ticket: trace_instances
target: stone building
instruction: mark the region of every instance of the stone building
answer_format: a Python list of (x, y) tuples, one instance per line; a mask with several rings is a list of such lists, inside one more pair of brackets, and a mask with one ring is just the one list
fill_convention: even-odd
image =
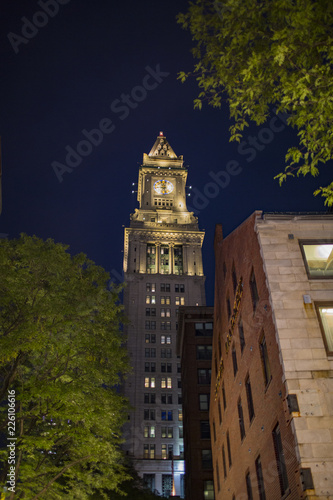
[(161, 132), (149, 154), (143, 154), (143, 162), (139, 169), (138, 194), (139, 207), (131, 216), (130, 227), (125, 229), (124, 255), (125, 288), (124, 297), (125, 311), (130, 321), (126, 329), (128, 349), (133, 370), (125, 385), (125, 393), (133, 407), (124, 434), (126, 441), (125, 450), (132, 459), (139, 474), (151, 488), (163, 495), (173, 494), (183, 496), (184, 484), (183, 435), (180, 362), (176, 354), (176, 337), (179, 305), (205, 305), (204, 280), (201, 249), (205, 232), (199, 230), (197, 218), (186, 209), (186, 188), (187, 170), (183, 164), (183, 157), (176, 155), (165, 137)]
[(181, 356), (181, 375), (183, 391), (184, 454), (185, 460), (185, 498), (193, 500), (214, 500), (214, 492), (212, 458), (211, 441), (209, 419), (209, 407), (211, 374), (213, 319), (213, 307), (198, 307), (184, 306), (180, 308), (177, 341), (177, 354)]
[(212, 379), (210, 416), (216, 500), (268, 499), (333, 499), (333, 214), (266, 214), (256, 212), (223, 240), (221, 225), (216, 227), (215, 239), (216, 273)]

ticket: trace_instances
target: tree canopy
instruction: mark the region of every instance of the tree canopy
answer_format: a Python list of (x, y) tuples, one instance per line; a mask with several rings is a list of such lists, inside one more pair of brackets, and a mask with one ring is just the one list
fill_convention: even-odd
[[(23, 235), (18, 240), (0, 240), (0, 399), (1, 483), (9, 488), (7, 498), (48, 499), (54, 500), (66, 498), (87, 499), (97, 490), (103, 498), (103, 491), (118, 489), (119, 483), (128, 477), (119, 446), (121, 439), (121, 427), (127, 414), (127, 403), (116, 388), (121, 378), (128, 370), (128, 362), (121, 331), (122, 309), (118, 299), (119, 289), (107, 289), (109, 274), (82, 254), (71, 257), (64, 245)], [(15, 416), (15, 494), (10, 487), (7, 474), (11, 472), (7, 445), (13, 412)], [(8, 406), (15, 408), (9, 415)]]
[[(195, 107), (201, 108), (203, 100), (218, 108), (225, 99), (229, 103), (230, 115), (234, 122), (230, 128), (231, 140), (240, 141), (244, 128), (252, 121), (258, 125), (265, 122), (273, 108), (289, 115), (288, 124), (297, 129), (300, 144), (287, 150), (285, 171), (276, 176), (281, 183), (289, 176), (310, 174), (316, 176), (319, 172), (319, 165), (333, 159), (333, 85), (332, 74), (333, 52), (333, 3), (329, 0), (196, 0), (191, 2), (187, 13), (179, 14), (178, 21), (184, 28), (190, 30), (195, 45), (193, 52), (196, 62), (193, 73), (180, 72), (179, 77), (183, 82), (191, 74), (196, 76), (200, 91), (198, 98), (194, 102)], [(325, 187), (319, 187), (314, 194), (321, 194), (330, 207), (333, 203), (333, 182)]]

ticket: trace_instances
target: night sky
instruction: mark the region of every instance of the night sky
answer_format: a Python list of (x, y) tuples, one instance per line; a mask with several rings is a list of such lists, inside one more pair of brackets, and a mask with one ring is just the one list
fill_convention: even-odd
[[(68, 0), (2, 0), (0, 7), (1, 31), (1, 94), (0, 133), (2, 137), (3, 189), (3, 210), (0, 219), (0, 233), (14, 239), (22, 232), (68, 244), (72, 253), (84, 252), (97, 264), (106, 268), (116, 280), (122, 277), (123, 226), (129, 225), (129, 215), (137, 207), (136, 194), (131, 194), (144, 153), (149, 153), (159, 132), (163, 131), (177, 155), (183, 155), (189, 172), (187, 184), (193, 186), (189, 204), (199, 218), (200, 228), (206, 230), (203, 252), (204, 268), (207, 279), (207, 304), (213, 305), (214, 269), (213, 239), (215, 223), (222, 223), (225, 237), (255, 210), (276, 211), (325, 211), (322, 199), (311, 196), (314, 189), (329, 182), (331, 165), (324, 167), (321, 177), (291, 180), (281, 188), (272, 177), (284, 169), (284, 155), (288, 146), (297, 145), (296, 134), (278, 119), (259, 127), (254, 126), (246, 130), (242, 146), (229, 142), (229, 112), (226, 105), (219, 110), (207, 106), (201, 111), (193, 110), (193, 100), (198, 93), (195, 79), (182, 84), (176, 78), (180, 70), (190, 71), (193, 66), (190, 34), (176, 24), (176, 13), (186, 10), (187, 2), (182, 0), (127, 2)], [(215, 173), (222, 184), (218, 189), (212, 179)], [(71, 171), (61, 173), (61, 164)], [(103, 132), (89, 134), (97, 127)], [(79, 149), (82, 155), (72, 154)], [(57, 176), (52, 165), (57, 165)]]

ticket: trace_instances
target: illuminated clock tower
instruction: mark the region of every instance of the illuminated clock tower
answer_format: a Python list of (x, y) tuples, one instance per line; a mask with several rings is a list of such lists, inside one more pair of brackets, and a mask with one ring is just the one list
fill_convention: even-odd
[(139, 474), (152, 490), (157, 490), (160, 494), (183, 496), (184, 486), (182, 399), (180, 361), (176, 354), (176, 342), (179, 305), (205, 305), (205, 297), (201, 247), (205, 233), (199, 230), (197, 218), (186, 208), (186, 189), (187, 169), (183, 166), (183, 156), (177, 156), (161, 131), (149, 154), (144, 154), (138, 177), (138, 198), (139, 206), (131, 216), (130, 228), (125, 228), (124, 256), (125, 288), (124, 297), (125, 311), (129, 319), (126, 329), (128, 350), (133, 371), (125, 383), (125, 392), (132, 407), (125, 429), (125, 451), (132, 459)]

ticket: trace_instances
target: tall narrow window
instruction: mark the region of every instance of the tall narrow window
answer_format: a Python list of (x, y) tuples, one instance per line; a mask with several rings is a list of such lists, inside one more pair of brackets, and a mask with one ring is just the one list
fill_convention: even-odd
[(222, 390), (222, 394), (223, 402), (224, 410), (225, 410), (227, 406), (226, 399), (225, 388), (224, 383), (223, 381)]
[(240, 317), (238, 325), (239, 336), (240, 342), (241, 352), (243, 352), (245, 345), (245, 340), (243, 324), (242, 317)]
[(323, 336), (324, 342), (328, 355), (333, 355), (333, 303), (325, 303), (327, 304), (316, 305), (317, 312), (319, 317), (321, 329)]
[(245, 383), (247, 398), (248, 409), (249, 415), (249, 417), (250, 423), (254, 417), (255, 413), (254, 412), (254, 407), (253, 402), (251, 385), (249, 376), (247, 376)]
[(227, 310), (228, 319), (230, 319), (231, 313), (231, 308), (229, 295), (226, 300)]
[(232, 463), (231, 448), (230, 443), (229, 430), (227, 433), (227, 449), (228, 455), (229, 469), (232, 465)]
[(235, 346), (233, 346), (232, 352), (232, 356), (233, 366), (234, 378), (236, 375), (238, 370), (237, 357)]
[(223, 464), (224, 478), (228, 477), (227, 476), (226, 460), (225, 455), (225, 449), (223, 444), (222, 449), (222, 456)]
[(215, 421), (213, 421), (213, 432), (214, 442), (216, 442), (216, 432)]
[(273, 440), (276, 459), (280, 487), (281, 495), (282, 496), (285, 494), (289, 487), (289, 485), (286, 466), (283, 449), (280, 428), (278, 423), (273, 431)]
[(217, 488), (219, 492), (220, 490), (220, 479), (219, 472), (218, 461), (216, 461), (216, 474)]
[(264, 482), (262, 468), (260, 456), (258, 456), (255, 462), (256, 471), (258, 487), (259, 496), (260, 500), (266, 500), (266, 498), (264, 486)]
[(247, 490), (248, 500), (253, 500), (252, 488), (251, 481), (250, 473), (248, 472), (246, 475), (246, 486)]
[(260, 342), (260, 349), (262, 364), (264, 378), (265, 386), (267, 386), (272, 378), (270, 366), (266, 341), (264, 334)]
[(253, 307), (253, 311), (255, 311), (258, 303), (259, 301), (259, 296), (256, 281), (253, 267), (252, 270), (249, 283), (250, 287), (251, 294)]
[(237, 279), (235, 267), (235, 266), (233, 262), (232, 269), (232, 276), (233, 288), (234, 292), (236, 292), (237, 286)]
[(220, 398), (218, 401), (218, 405), (219, 421), (220, 426), (222, 423), (222, 414), (221, 407)]
[(242, 441), (245, 436), (245, 432), (244, 419), (242, 406), (241, 399), (239, 399), (237, 404), (238, 410), (239, 423), (241, 439)]

